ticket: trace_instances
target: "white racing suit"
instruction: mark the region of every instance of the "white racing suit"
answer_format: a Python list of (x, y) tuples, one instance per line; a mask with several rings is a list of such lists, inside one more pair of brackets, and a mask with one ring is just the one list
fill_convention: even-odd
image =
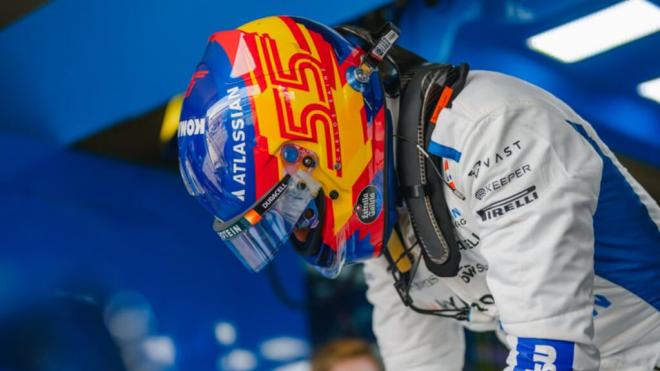
[(415, 306), (427, 309), (464, 309), (469, 311), (468, 321), (462, 321), (417, 313), (404, 305), (396, 291), (384, 257), (365, 263), (369, 301), (374, 305), (373, 326), (388, 371), (462, 370), (464, 354), (463, 326), (476, 330), (496, 330), (510, 349), (507, 370), (653, 370), (660, 356), (660, 207), (628, 173), (599, 139), (591, 126), (564, 103), (543, 90), (515, 78), (492, 72), (474, 71), (469, 74), (466, 86), (450, 107), (441, 111), (428, 151), (445, 159), (443, 175), (450, 185), (465, 196), (464, 201), (446, 186), (445, 197), (453, 219), (462, 257), (458, 277), (437, 278), (421, 263), (412, 283), (411, 293)]

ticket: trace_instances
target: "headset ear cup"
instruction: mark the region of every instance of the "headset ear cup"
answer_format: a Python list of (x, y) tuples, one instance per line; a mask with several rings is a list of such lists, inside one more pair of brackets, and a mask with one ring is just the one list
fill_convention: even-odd
[(446, 202), (444, 198), (442, 181), (433, 171), (428, 159), (421, 153), (418, 146), (425, 147), (431, 131), (423, 111), (423, 101), (429, 97), (425, 96), (425, 85), (430, 74), (441, 76), (452, 70), (450, 65), (427, 65), (420, 68), (413, 76), (404, 91), (401, 100), (397, 139), (397, 168), (401, 192), (409, 212), (413, 228), (422, 248), (422, 253), (425, 264), (430, 271), (439, 276), (448, 277), (457, 275), (460, 261), (460, 256)]
[(302, 256), (309, 257), (317, 255), (321, 249), (323, 230), (325, 219), (326, 200), (322, 188), (314, 201), (316, 206), (319, 220), (315, 228), (310, 228), (309, 232), (305, 241), (301, 241), (296, 238), (294, 234), (291, 234), (290, 241), (295, 251)]

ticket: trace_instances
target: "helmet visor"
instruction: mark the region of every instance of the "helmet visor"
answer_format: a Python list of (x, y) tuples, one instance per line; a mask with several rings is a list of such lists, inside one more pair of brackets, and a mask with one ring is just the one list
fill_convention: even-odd
[(248, 269), (257, 272), (270, 262), (276, 255), (280, 247), (287, 242), (296, 224), (310, 203), (318, 194), (321, 184), (305, 171), (300, 170), (296, 172), (285, 176), (245, 213), (225, 222), (215, 219), (213, 228), (222, 240), (244, 264)]

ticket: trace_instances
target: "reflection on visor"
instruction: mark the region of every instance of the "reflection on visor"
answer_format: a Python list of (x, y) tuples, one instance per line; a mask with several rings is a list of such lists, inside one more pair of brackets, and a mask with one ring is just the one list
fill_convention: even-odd
[(318, 195), (320, 184), (304, 171), (300, 170), (293, 174), (285, 176), (248, 211), (224, 223), (216, 219), (214, 223), (214, 229), (223, 241), (239, 258), (248, 268), (256, 272), (261, 269), (274, 258), (281, 245), (287, 241), (293, 229), (310, 202)]

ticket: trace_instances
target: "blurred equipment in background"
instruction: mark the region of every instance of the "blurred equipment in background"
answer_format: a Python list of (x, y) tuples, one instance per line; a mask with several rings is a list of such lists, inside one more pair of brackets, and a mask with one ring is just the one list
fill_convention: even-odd
[(173, 118), (178, 126), (178, 117), (181, 107), (176, 95), (168, 103), (152, 109), (138, 116), (127, 119), (81, 140), (74, 144), (74, 148), (82, 151), (120, 159), (151, 166), (162, 167), (170, 169), (177, 169), (176, 150), (176, 127), (173, 133), (170, 128)]
[(366, 299), (365, 293), (367, 288), (363, 272), (363, 267), (359, 265), (346, 266), (340, 276), (333, 280), (329, 280), (317, 273), (309, 270), (308, 279), (308, 297), (310, 302), (319, 304), (317, 308), (309, 312), (309, 320), (311, 327), (311, 341), (315, 346), (319, 346), (335, 338), (350, 337), (365, 339), (371, 342), (375, 342), (375, 338), (372, 332), (372, 306)]
[[(145, 357), (154, 357), (179, 370), (234, 370), (236, 365), (252, 364), (254, 370), (270, 370), (306, 359), (307, 353), (301, 351), (273, 356), (273, 352), (261, 352), (262, 345), (283, 338), (307, 344), (308, 325), (305, 313), (292, 310), (278, 302), (270, 287), (266, 276), (251, 274), (238, 264), (222, 264), (234, 258), (229, 251), (217, 247), (215, 234), (209, 230), (206, 214), (189, 200), (177, 172), (139, 165), (56, 147), (23, 137), (5, 134), (0, 136), (0, 157), (11, 158), (0, 175), (0, 222), (2, 234), (0, 241), (0, 322), (10, 323), (18, 321), (11, 318), (60, 292), (87, 293), (85, 290), (62, 289), (59, 283), (73, 276), (76, 282), (98, 282), (108, 294), (90, 295), (98, 304), (99, 327), (105, 323), (122, 354), (138, 362)], [(284, 290), (294, 297), (305, 297), (304, 276), (294, 255), (285, 254), (279, 262)], [(218, 331), (218, 323), (230, 324), (234, 335), (229, 337), (226, 330)], [(91, 331), (86, 343), (94, 344), (100, 332)], [(263, 316), (263, 307), (268, 307), (269, 316)], [(81, 324), (83, 330), (92, 326)]]
[(80, 295), (62, 294), (5, 316), (0, 320), (0, 369), (12, 371), (47, 371), (56, 370), (79, 371), (132, 371), (138, 368), (126, 369), (120, 351), (104, 323), (103, 308), (94, 298)]

